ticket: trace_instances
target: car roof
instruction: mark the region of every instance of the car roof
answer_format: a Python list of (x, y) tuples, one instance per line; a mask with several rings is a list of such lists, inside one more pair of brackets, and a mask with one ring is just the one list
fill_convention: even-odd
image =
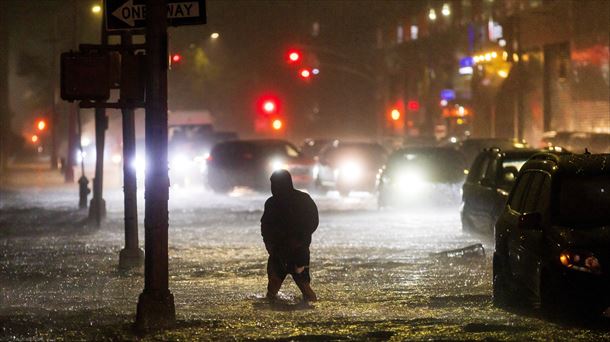
[(221, 142), (217, 145), (226, 145), (235, 144), (233, 145), (241, 144), (245, 145), (247, 144), (259, 146), (267, 145), (290, 144), (291, 146), (291, 143), (285, 140), (277, 139), (246, 139), (244, 140), (232, 140)]
[(440, 152), (445, 152), (454, 153), (458, 155), (461, 155), (461, 153), (452, 147), (436, 146), (420, 146), (418, 147), (411, 147), (403, 148), (399, 149), (392, 153), (394, 155), (398, 154), (413, 153), (419, 153)]
[(522, 167), (522, 171), (531, 170), (543, 170), (552, 173), (559, 173), (563, 175), (574, 176), (585, 176), (606, 175), (610, 177), (610, 154), (569, 154), (557, 155), (549, 153), (542, 153), (539, 155), (535, 155)]

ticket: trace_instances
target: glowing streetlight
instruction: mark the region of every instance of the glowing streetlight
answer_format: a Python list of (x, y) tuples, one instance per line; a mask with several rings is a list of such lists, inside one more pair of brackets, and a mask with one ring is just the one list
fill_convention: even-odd
[(96, 4), (91, 7), (91, 12), (95, 14), (100, 14), (102, 9), (101, 6)]
[(435, 21), (437, 18), (437, 17), (436, 13), (434, 9), (430, 9), (428, 16), (428, 17), (431, 21)]
[(441, 11), (442, 15), (446, 17), (450, 15), (451, 14), (451, 10), (450, 9), (449, 4), (443, 4), (442, 10)]
[(215, 32), (211, 34), (210, 37), (210, 38), (215, 39), (219, 38), (219, 33)]

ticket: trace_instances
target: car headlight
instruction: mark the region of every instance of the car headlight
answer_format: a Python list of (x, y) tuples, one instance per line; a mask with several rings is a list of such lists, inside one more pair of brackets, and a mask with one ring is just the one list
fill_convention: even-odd
[(146, 163), (144, 158), (139, 156), (136, 156), (136, 157), (132, 163), (132, 167), (136, 172), (138, 174), (144, 174), (146, 167)]
[(422, 173), (417, 170), (409, 170), (397, 176), (396, 184), (399, 188), (407, 191), (411, 193), (418, 192), (422, 190), (426, 185), (426, 183)]
[(359, 180), (363, 177), (364, 173), (364, 169), (362, 165), (355, 161), (347, 161), (340, 165), (339, 170), (339, 175), (342, 180), (349, 182), (354, 182)]
[(269, 166), (272, 172), (274, 172), (282, 169), (286, 169), (287, 167), (283, 160), (279, 159), (274, 159), (270, 161)]
[(563, 266), (575, 270), (583, 272), (598, 274), (602, 274), (602, 268), (600, 263), (598, 259), (592, 253), (588, 252), (584, 252), (580, 251), (578, 252), (567, 250), (562, 252), (559, 256), (559, 260)]
[(186, 167), (189, 162), (189, 159), (184, 155), (180, 154), (173, 157), (170, 164), (170, 168), (174, 170), (180, 170)]

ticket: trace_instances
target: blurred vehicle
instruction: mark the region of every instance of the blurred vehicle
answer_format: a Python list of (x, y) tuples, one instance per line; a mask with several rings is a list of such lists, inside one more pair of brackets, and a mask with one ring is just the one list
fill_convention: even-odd
[(529, 158), (539, 153), (548, 152), (548, 150), (540, 149), (521, 149), (504, 151), (498, 148), (488, 148), (481, 152), (470, 167), (468, 175), (462, 189), (461, 221), (463, 231), (474, 232), (492, 237), (496, 220), (503, 209), (510, 191), (521, 168)]
[(182, 185), (186, 186), (195, 183), (202, 183), (206, 165), (206, 161), (214, 141), (214, 132), (211, 124), (185, 124), (183, 125), (172, 125), (168, 127), (169, 133), (168, 151), (169, 169), (169, 176), (172, 185)]
[(267, 140), (237, 140), (218, 143), (213, 148), (207, 160), (207, 178), (209, 187), (214, 191), (224, 193), (237, 186), (246, 186), (258, 190), (269, 190), (270, 186), (269, 177), (274, 170), (285, 169), (291, 173), (295, 187), (304, 188), (311, 186), (313, 182), (312, 172), (314, 164), (313, 160), (304, 156), (295, 146), (285, 140), (269, 139)]
[(560, 308), (577, 305), (589, 312), (601, 313), (610, 306), (610, 223), (610, 154), (580, 154), (564, 155), (542, 154), (530, 158), (522, 168), (505, 206), (496, 224), (495, 241), (495, 251), (493, 259), (493, 282), (494, 304), (504, 305), (516, 299), (530, 298), (545, 311), (558, 312)]
[[(212, 146), (218, 142), (236, 138), (237, 134), (233, 132), (223, 132), (215, 131), (211, 125), (207, 124), (177, 124), (179, 125), (168, 125), (168, 160), (170, 184), (173, 185), (186, 186), (194, 184), (204, 185), (207, 171), (207, 165), (206, 160), (210, 153)], [(136, 154), (135, 159), (132, 163), (132, 167), (136, 170), (136, 176), (141, 185), (143, 183), (147, 162), (145, 156), (145, 139), (138, 139), (136, 142)]]
[(542, 143), (545, 146), (561, 146), (578, 153), (583, 153), (586, 148), (589, 152), (596, 153), (610, 153), (610, 133), (596, 133), (576, 131), (550, 131), (543, 134)]
[(378, 207), (420, 204), (458, 204), (460, 199), (460, 189), (465, 176), (464, 172), (466, 165), (462, 155), (454, 149), (445, 147), (421, 147), (403, 149), (393, 152), (379, 176), (378, 195)]
[(505, 150), (523, 148), (529, 147), (528, 143), (524, 140), (520, 141), (516, 139), (500, 138), (472, 138), (456, 142), (453, 146), (463, 153), (466, 160), (466, 164), (470, 166), (479, 153), (486, 148), (496, 147)]
[(306, 156), (311, 158), (315, 158), (319, 156), (320, 151), (327, 145), (334, 141), (331, 139), (305, 139), (301, 147), (301, 152)]
[(333, 189), (339, 191), (340, 195), (347, 196), (352, 191), (363, 191), (374, 192), (377, 174), (386, 161), (387, 153), (385, 149), (380, 145), (376, 143), (364, 142), (345, 142), (336, 140), (324, 147), (321, 151), (314, 172), (314, 176), (316, 185), (320, 190)]

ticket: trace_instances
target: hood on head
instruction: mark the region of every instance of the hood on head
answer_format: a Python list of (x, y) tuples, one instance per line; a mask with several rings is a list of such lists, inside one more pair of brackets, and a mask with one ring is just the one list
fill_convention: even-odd
[(286, 170), (276, 170), (278, 171), (273, 172), (270, 178), (271, 184), (271, 191), (274, 196), (283, 196), (288, 194), (294, 190), (291, 174)]

